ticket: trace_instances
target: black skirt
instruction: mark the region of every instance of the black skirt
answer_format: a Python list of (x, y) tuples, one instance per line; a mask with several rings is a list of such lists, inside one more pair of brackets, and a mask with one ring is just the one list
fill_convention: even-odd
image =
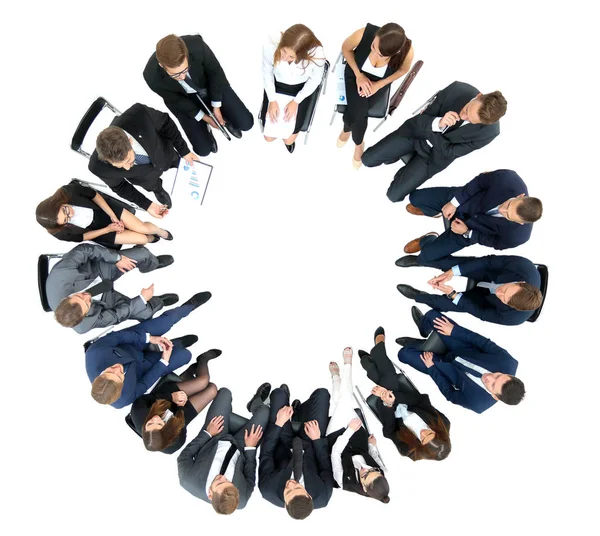
[[(307, 96), (299, 105), (298, 107), (295, 126), (293, 134), (299, 133), (306, 118), (309, 107), (309, 103), (311, 99), (311, 96)], [(290, 96), (296, 96), (301, 91), (304, 86), (304, 83), (292, 85), (282, 83), (275, 80), (275, 86), (276, 92), (282, 94)], [(264, 92), (261, 114), (263, 129), (265, 124), (268, 106), (269, 103), (266, 92)], [(283, 114), (283, 109), (279, 111)]]
[[(112, 223), (108, 215), (103, 210), (98, 207), (93, 209), (94, 215), (92, 222), (86, 229), (86, 231), (98, 230), (108, 226)], [(119, 249), (123, 246), (115, 244), (116, 232), (109, 232), (94, 239), (95, 242), (113, 249)], [(104, 197), (104, 199), (115, 214), (118, 219), (121, 219), (122, 213), (124, 209), (121, 205), (114, 203), (109, 197)]]

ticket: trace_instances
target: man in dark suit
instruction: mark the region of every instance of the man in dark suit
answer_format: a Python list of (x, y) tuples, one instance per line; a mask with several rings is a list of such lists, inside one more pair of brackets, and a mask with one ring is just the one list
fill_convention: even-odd
[[(99, 134), (96, 143), (96, 149), (90, 157), (89, 170), (100, 178), (121, 197), (137, 205), (158, 219), (166, 215), (172, 203), (169, 195), (163, 188), (161, 177), (162, 173), (172, 167), (178, 167), (180, 156), (192, 166), (198, 156), (191, 152), (172, 119), (166, 114), (139, 103), (134, 105), (113, 120), (110, 126)], [(146, 190), (153, 192), (161, 205), (152, 202), (133, 186), (140, 186)]]
[(106, 335), (90, 345), (86, 351), (86, 370), (92, 385), (91, 395), (99, 404), (109, 404), (116, 408), (126, 407), (142, 395), (157, 381), (164, 375), (188, 363), (192, 354), (186, 349), (199, 339), (195, 336), (186, 336), (172, 341), (162, 336), (167, 332), (180, 320), (185, 317), (198, 307), (210, 299), (210, 292), (203, 292), (195, 295), (181, 306), (167, 311), (158, 317), (142, 322), (138, 325)]
[(253, 417), (233, 436), (230, 432), (230, 416), (232, 412), (232, 396), (230, 390), (222, 387), (209, 408), (203, 428), (195, 439), (189, 443), (177, 459), (180, 484), (190, 493), (203, 501), (210, 502), (217, 513), (228, 514), (245, 507), (255, 487), (256, 471), (256, 451), (268, 422), (269, 408), (263, 403), (270, 391), (270, 384), (266, 383), (259, 387), (258, 391), (248, 405)]
[(434, 329), (439, 333), (448, 352), (441, 354), (420, 351), (425, 340), (405, 337), (395, 341), (404, 346), (398, 354), (399, 360), (426, 374), (431, 376), (447, 400), (481, 414), (491, 407), (499, 400), (510, 405), (519, 404), (525, 395), (525, 389), (522, 381), (515, 377), (518, 363), (508, 352), (488, 339), (456, 324), (435, 310), (430, 310), (425, 316), (414, 306), (413, 314), (421, 335), (426, 336)]
[[(270, 399), (271, 406), (268, 426), (261, 449), (259, 468), (259, 489), (266, 500), (279, 507), (285, 507), (289, 515), (295, 519), (304, 519), (312, 512), (313, 508), (322, 508), (328, 504), (333, 490), (333, 477), (331, 461), (328, 451), (327, 439), (322, 436), (327, 428), (330, 395), (326, 389), (316, 389), (307, 401), (301, 404), (297, 400), (289, 407), (289, 390), (285, 384), (272, 392)], [(299, 435), (295, 436), (291, 421), (293, 414), (302, 427)]]
[[(525, 258), (517, 256), (500, 256), (491, 255), (480, 258), (453, 258), (436, 261), (441, 270), (447, 268), (449, 263), (457, 263), (442, 274), (432, 279), (428, 282), (433, 288), (442, 292), (443, 296), (430, 294), (418, 290), (408, 285), (401, 284), (396, 287), (403, 295), (420, 303), (424, 303), (439, 311), (467, 312), (485, 321), (506, 325), (518, 325), (526, 321), (542, 303), (542, 295), (539, 289), (541, 282), (541, 276), (535, 265)], [(464, 292), (457, 292), (447, 284), (455, 275), (466, 277), (475, 281), (477, 286)]]
[(413, 155), (410, 161), (396, 173), (387, 193), (388, 198), (393, 202), (401, 201), (427, 180), (450, 165), (457, 158), (463, 156), (490, 143), (500, 132), (498, 121), (506, 112), (506, 101), (499, 91), (483, 95), (471, 85), (456, 81), (437, 93), (424, 111), (406, 121), (396, 130), (365, 151), (362, 157), (363, 164), (368, 167), (396, 163), (403, 155)]
[(420, 189), (410, 194), (410, 204), (406, 206), (408, 212), (415, 215), (426, 215), (434, 218), (442, 215), (451, 222), (450, 228), (438, 237), (436, 233), (429, 233), (411, 241), (404, 247), (404, 252), (411, 254), (421, 251), (418, 257), (410, 255), (397, 260), (396, 264), (403, 267), (419, 265), (428, 266), (431, 262), (447, 257), (469, 245), (479, 244), (501, 250), (516, 247), (528, 241), (532, 231), (533, 223), (541, 218), (543, 208), (540, 200), (534, 197), (529, 197), (527, 187), (522, 179), (512, 169), (481, 173), (463, 187), (440, 187)]
[(141, 321), (149, 319), (164, 306), (172, 305), (178, 301), (178, 297), (175, 293), (155, 296), (153, 285), (142, 290), (139, 296), (132, 299), (114, 290), (113, 283), (124, 273), (137, 267), (143, 273), (168, 266), (173, 263), (173, 257), (166, 255), (155, 257), (146, 247), (138, 246), (118, 252), (100, 245), (83, 242), (64, 255), (60, 261), (51, 269), (46, 282), (46, 293), (49, 305), (55, 313), (56, 320), (64, 327), (70, 327), (81, 334), (95, 328), (103, 328), (131, 319)]
[(199, 35), (178, 36), (169, 35), (157, 42), (156, 51), (149, 60), (144, 70), (143, 75), (150, 89), (162, 97), (169, 110), (176, 116), (192, 145), (195, 152), (202, 156), (206, 156), (212, 152), (217, 152), (217, 144), (209, 128), (219, 128), (208, 112), (211, 106), (213, 117), (236, 138), (240, 138), (243, 131), (251, 130), (254, 121), (252, 115), (231, 87), (220, 64), (211, 50)]

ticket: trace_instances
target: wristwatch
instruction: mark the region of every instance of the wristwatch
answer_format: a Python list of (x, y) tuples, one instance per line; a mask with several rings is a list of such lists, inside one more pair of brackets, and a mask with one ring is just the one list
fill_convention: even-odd
[(454, 299), (455, 295), (456, 297), (457, 291), (455, 290), (454, 289), (451, 293), (447, 294), (447, 296), (450, 300)]

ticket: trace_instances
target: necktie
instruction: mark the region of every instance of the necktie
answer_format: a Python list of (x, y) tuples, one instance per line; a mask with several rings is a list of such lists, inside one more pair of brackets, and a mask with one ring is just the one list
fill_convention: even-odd
[(113, 289), (113, 282), (109, 280), (103, 280), (102, 282), (87, 289), (85, 292), (88, 292), (91, 296), (95, 296), (109, 291)]
[(459, 128), (462, 124), (463, 122), (464, 121), (460, 120), (453, 125), (444, 131), (444, 134), (446, 134), (454, 130)]
[(197, 93), (199, 97), (206, 97), (208, 94), (207, 90), (199, 87), (191, 78), (188, 74), (184, 81), (187, 85), (193, 89)]
[(227, 452), (224, 460), (219, 472), (220, 475), (224, 475), (231, 460), (237, 449), (237, 448), (233, 443)]
[(478, 282), (476, 286), (481, 288), (485, 288), (489, 290), (491, 294), (496, 294), (496, 289), (501, 285), (496, 283), (490, 282)]
[(499, 211), (497, 206), (496, 208), (490, 209), (491, 210), (487, 211), (487, 214), (491, 216), (495, 216), (499, 214)]
[(303, 448), (302, 439), (299, 437), (294, 437), (292, 444), (293, 458), (293, 479), (297, 482), (299, 482), (302, 476), (303, 458)]
[(145, 155), (137, 154), (136, 152), (135, 156), (135, 160), (134, 161), (136, 165), (147, 165), (151, 163), (149, 156)]
[(458, 364), (465, 372), (480, 378), (484, 374), (489, 372), (489, 371), (462, 358), (457, 356), (453, 361)]

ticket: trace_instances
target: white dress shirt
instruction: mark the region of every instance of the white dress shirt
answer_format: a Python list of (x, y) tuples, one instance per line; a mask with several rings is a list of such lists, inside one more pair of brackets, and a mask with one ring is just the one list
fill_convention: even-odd
[[(456, 357), (455, 360), (463, 365), (476, 371), (483, 375), (491, 372), (482, 367), (474, 364), (461, 357)], [(475, 383), (487, 392), (491, 397), (491, 395), (483, 383), (481, 377), (471, 374), (467, 372), (466, 375)]]
[[(219, 440), (217, 448), (214, 458), (208, 473), (205, 490), (207, 495), (214, 478), (218, 475), (228, 451), (233, 444), (231, 441), (223, 440)], [(229, 462), (224, 475), (227, 480), (231, 482), (233, 481), (236, 463), (240, 455), (239, 449), (236, 449), (236, 451)], [(244, 450), (254, 450), (256, 447), (245, 447)], [(213, 436), (206, 430), (202, 430), (211, 437)]]
[(81, 207), (72, 205), (74, 211), (74, 215), (70, 218), (69, 223), (73, 225), (84, 229), (88, 227), (93, 221), (94, 213), (93, 209), (85, 207)]
[(432, 430), (417, 413), (409, 411), (406, 404), (399, 403), (395, 411), (395, 418), (402, 418), (404, 424), (420, 441), (421, 437), (421, 431), (426, 430)]

